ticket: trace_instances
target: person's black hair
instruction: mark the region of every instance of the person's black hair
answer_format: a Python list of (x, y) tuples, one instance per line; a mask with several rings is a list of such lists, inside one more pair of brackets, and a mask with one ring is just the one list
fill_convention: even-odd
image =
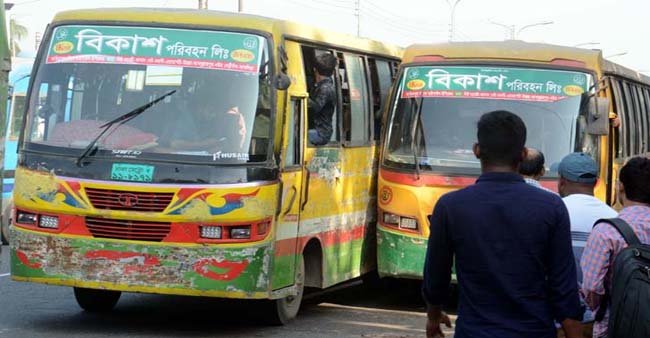
[(535, 149), (529, 148), (528, 154), (523, 160), (520, 165), (519, 170), (519, 174), (526, 176), (532, 176), (541, 175), (544, 169), (545, 159), (543, 153), (540, 151)]
[(337, 62), (336, 58), (330, 53), (323, 53), (316, 56), (314, 66), (316, 70), (320, 75), (328, 77), (332, 75), (336, 66)]
[(480, 149), (480, 158), (483, 163), (490, 165), (505, 165), (518, 166), (522, 159), (521, 156), (526, 140), (526, 127), (522, 119), (516, 115), (507, 111), (500, 110), (487, 113), (482, 115), (478, 123), (477, 134), (478, 142)]
[(650, 159), (642, 157), (634, 157), (627, 162), (620, 171), (619, 179), (624, 188), (627, 199), (637, 202), (650, 204)]

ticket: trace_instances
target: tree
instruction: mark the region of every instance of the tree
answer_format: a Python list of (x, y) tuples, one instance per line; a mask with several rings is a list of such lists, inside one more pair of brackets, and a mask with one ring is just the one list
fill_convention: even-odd
[(10, 18), (10, 47), (12, 56), (16, 56), (21, 51), (18, 42), (25, 39), (28, 34), (28, 28), (18, 23), (14, 18)]

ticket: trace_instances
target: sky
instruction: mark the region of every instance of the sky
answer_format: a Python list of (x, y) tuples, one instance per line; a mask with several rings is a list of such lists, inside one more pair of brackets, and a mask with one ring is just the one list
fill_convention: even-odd
[[(541, 42), (601, 49), (604, 55), (613, 61), (640, 72), (650, 74), (650, 43), (646, 43), (650, 32), (647, 16), (650, 11), (650, 0), (550, 0), (538, 1), (524, 0), (459, 0), (455, 8), (454, 41), (496, 41), (510, 38), (509, 31), (505, 26), (514, 27), (517, 39), (533, 42)], [(448, 41), (451, 14), (450, 5), (446, 0), (242, 0), (243, 12), (301, 22), (328, 29), (356, 35), (358, 29), (361, 36), (405, 46), (414, 43)], [(42, 34), (55, 13), (59, 11), (78, 8), (123, 7), (145, 7), (196, 8), (199, 0), (4, 0), (16, 4), (7, 14), (29, 29), (29, 37), (20, 43), (26, 53), (33, 53), (35, 46), (35, 34)], [(238, 0), (208, 0), (208, 6), (210, 10), (238, 11)], [(359, 5), (359, 18), (354, 14), (357, 1)], [(553, 22), (545, 25), (534, 25), (543, 22)]]

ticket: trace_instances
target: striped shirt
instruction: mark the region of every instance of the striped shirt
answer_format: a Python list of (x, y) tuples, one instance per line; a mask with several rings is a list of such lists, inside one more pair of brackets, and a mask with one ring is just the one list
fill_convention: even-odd
[[(610, 289), (612, 273), (610, 269), (616, 257), (627, 245), (618, 231), (609, 224), (600, 223), (595, 226), (588, 239), (581, 261), (581, 265), (583, 273), (583, 283), (581, 292), (592, 311), (597, 312), (606, 291)], [(623, 209), (618, 216), (630, 225), (641, 242), (646, 244), (650, 243), (650, 206), (632, 206)], [(608, 312), (603, 320), (594, 324), (593, 333), (594, 338), (607, 337)]]
[(539, 181), (532, 178), (527, 177), (523, 177), (525, 182), (530, 185), (534, 186), (538, 188), (554, 194), (557, 195), (557, 193), (541, 185)]

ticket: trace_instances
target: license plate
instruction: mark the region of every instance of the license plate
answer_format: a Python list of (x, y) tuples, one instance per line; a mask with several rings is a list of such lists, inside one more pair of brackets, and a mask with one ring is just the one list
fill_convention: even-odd
[(141, 182), (151, 182), (153, 178), (154, 166), (133, 164), (119, 163), (115, 163), (112, 165), (111, 176), (112, 180), (130, 181)]

